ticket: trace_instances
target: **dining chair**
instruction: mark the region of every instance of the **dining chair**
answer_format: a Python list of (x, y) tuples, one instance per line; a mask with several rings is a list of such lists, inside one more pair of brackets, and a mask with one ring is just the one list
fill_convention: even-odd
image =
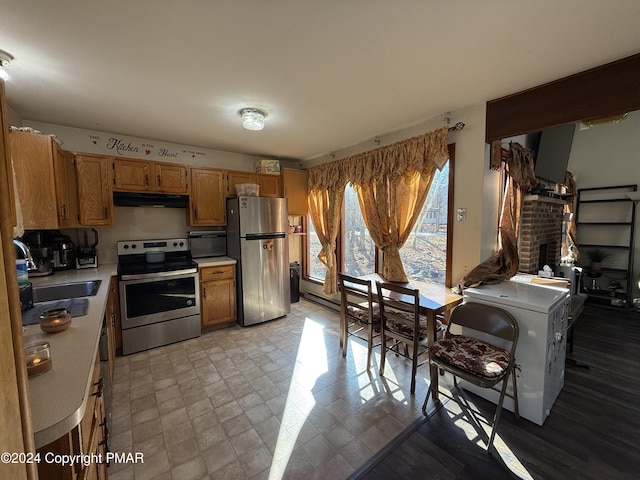
[(372, 351), (375, 346), (373, 341), (380, 336), (380, 311), (377, 303), (373, 302), (373, 290), (370, 281), (347, 275), (342, 273), (338, 273), (339, 289), (341, 293), (340, 310), (340, 345), (342, 356), (346, 357), (349, 336), (357, 337), (367, 342), (367, 370), (370, 369)]
[(410, 392), (415, 394), (416, 378), (417, 367), (427, 362), (428, 357), (418, 358), (427, 352), (428, 337), (426, 316), (420, 315), (420, 308), (419, 301), (420, 297), (419, 290), (395, 284), (383, 282), (376, 282), (377, 300), (380, 306), (381, 326), (381, 351), (380, 374), (384, 374), (387, 352), (392, 351), (397, 355), (404, 357), (412, 361), (411, 383)]
[[(515, 351), (518, 342), (519, 330), (517, 321), (511, 314), (500, 308), (491, 305), (469, 302), (456, 307), (451, 314), (444, 337), (434, 342), (429, 348), (429, 359), (430, 363), (453, 375), (455, 388), (459, 378), (482, 388), (491, 388), (498, 391), (496, 386), (501, 382), (500, 396), (493, 419), (491, 433), (486, 450), (491, 450), (500, 416), (510, 374), (513, 381), (513, 393), (509, 395), (514, 401), (514, 414), (519, 417), (516, 377)], [(429, 396), (435, 393), (430, 385), (422, 409), (425, 416)]]

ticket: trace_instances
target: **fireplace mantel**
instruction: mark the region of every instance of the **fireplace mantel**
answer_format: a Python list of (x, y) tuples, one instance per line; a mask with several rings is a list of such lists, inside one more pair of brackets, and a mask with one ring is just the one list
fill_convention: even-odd
[(526, 195), (524, 198), (524, 202), (531, 202), (536, 201), (563, 205), (567, 204), (565, 200), (547, 196), (534, 194), (536, 195)]

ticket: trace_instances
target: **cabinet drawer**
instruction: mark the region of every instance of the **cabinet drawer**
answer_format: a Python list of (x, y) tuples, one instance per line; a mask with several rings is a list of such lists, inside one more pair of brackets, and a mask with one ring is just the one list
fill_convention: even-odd
[(204, 267), (200, 271), (200, 281), (203, 282), (214, 280), (229, 279), (233, 279), (235, 276), (235, 265), (225, 265), (221, 266)]

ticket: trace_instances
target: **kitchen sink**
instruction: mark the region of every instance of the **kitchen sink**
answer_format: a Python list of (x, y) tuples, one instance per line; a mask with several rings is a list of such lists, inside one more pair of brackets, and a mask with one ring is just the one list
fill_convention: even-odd
[(34, 303), (87, 296), (95, 296), (101, 284), (101, 280), (91, 280), (93, 281), (78, 282), (61, 284), (38, 286), (34, 286), (32, 290)]

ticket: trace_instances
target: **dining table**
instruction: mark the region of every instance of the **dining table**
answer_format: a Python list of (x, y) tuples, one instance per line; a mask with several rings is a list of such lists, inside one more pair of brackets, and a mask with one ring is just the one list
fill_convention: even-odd
[[(442, 284), (430, 283), (421, 283), (419, 285), (414, 285), (410, 282), (390, 282), (380, 275), (376, 273), (359, 276), (357, 277), (371, 282), (374, 301), (377, 297), (377, 290), (376, 283), (391, 283), (413, 289), (419, 289), (419, 301), (421, 314), (425, 316), (427, 320), (427, 346), (431, 345), (436, 341), (437, 327), (436, 317), (441, 315), (445, 323), (448, 323), (449, 317), (452, 310), (463, 301), (462, 295), (456, 294), (449, 288)], [(439, 373), (437, 367), (429, 363), (430, 377), (430, 385), (433, 386), (432, 391), (432, 397), (434, 402), (438, 400), (438, 393)]]

